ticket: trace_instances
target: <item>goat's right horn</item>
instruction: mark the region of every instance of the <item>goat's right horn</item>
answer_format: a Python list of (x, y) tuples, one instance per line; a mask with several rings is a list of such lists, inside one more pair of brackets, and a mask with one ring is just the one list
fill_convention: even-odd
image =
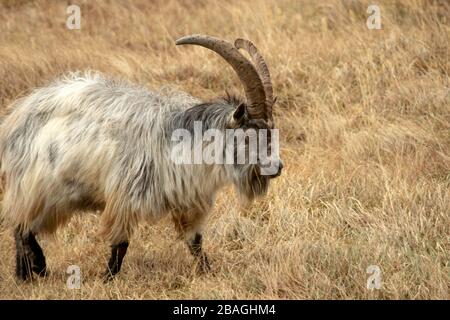
[(247, 109), (250, 116), (254, 118), (267, 118), (266, 99), (264, 87), (260, 77), (257, 71), (251, 62), (244, 57), (234, 45), (226, 41), (206, 35), (190, 35), (181, 38), (176, 41), (176, 45), (181, 45), (188, 44), (199, 45), (214, 51), (224, 58), (233, 68), (237, 74), (244, 88), (248, 106)]

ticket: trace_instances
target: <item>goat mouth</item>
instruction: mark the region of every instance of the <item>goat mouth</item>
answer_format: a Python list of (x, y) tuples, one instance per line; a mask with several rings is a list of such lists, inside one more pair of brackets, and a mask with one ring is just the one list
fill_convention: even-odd
[(269, 176), (261, 175), (254, 171), (253, 171), (248, 174), (237, 181), (236, 186), (241, 194), (248, 200), (251, 201), (258, 197), (264, 196), (268, 190), (270, 178)]
[(270, 179), (273, 179), (279, 177), (281, 175), (281, 171), (277, 172), (277, 173), (273, 175), (270, 175), (266, 176)]

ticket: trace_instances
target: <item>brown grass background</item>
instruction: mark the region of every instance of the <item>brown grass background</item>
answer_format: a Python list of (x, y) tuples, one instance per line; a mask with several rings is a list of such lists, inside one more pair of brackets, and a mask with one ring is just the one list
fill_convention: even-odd
[[(232, 40), (239, 36), (251, 39), (265, 56), (271, 69), (278, 102), (274, 113), (281, 133), (281, 150), (285, 165), (285, 173), (272, 184), (269, 195), (245, 211), (240, 210), (232, 189), (222, 192), (205, 228), (205, 248), (213, 262), (213, 272), (202, 276), (196, 274), (192, 259), (183, 243), (178, 240), (169, 220), (153, 226), (143, 224), (134, 236), (121, 273), (114, 282), (104, 285), (100, 278), (109, 254), (108, 245), (96, 236), (98, 217), (92, 213), (77, 216), (53, 238), (41, 239), (51, 274), (48, 278), (18, 285), (14, 280), (14, 244), (11, 231), (0, 225), (0, 298), (7, 299), (144, 299), (188, 298), (265, 299), (449, 299), (450, 119), (450, 4), (444, 0), (299, 1), (295, 0), (216, 1), (212, 0), (116, 1), (54, 1), (1, 0), (0, 5), (0, 103), (2, 109), (17, 97), (69, 70), (92, 69), (138, 82), (151, 88), (168, 85), (206, 99), (222, 94), (227, 89), (242, 90), (236, 75), (218, 56), (202, 48), (175, 47), (174, 40), (185, 34), (204, 33)], [(80, 4), (82, 18), (80, 31), (65, 29), (67, 3)], [(80, 291), (66, 288), (66, 268), (73, 263), (81, 267), (83, 282)], [(366, 290), (366, 267), (377, 264), (382, 270), (382, 289)], [(369, 30), (366, 26), (368, 4), (377, 4), (381, 7), (382, 30)]]

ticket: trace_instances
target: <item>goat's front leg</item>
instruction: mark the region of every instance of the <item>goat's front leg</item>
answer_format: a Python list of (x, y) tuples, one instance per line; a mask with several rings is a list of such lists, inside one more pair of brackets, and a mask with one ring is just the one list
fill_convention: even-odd
[(202, 272), (206, 272), (211, 270), (210, 266), (209, 261), (205, 252), (203, 252), (202, 247), (202, 234), (196, 232), (193, 236), (186, 240), (187, 242), (188, 247), (191, 253), (195, 258), (198, 261), (201, 273)]
[(189, 211), (191, 212), (176, 213), (171, 216), (173, 220), (176, 228), (181, 237), (184, 238), (189, 250), (196, 260), (201, 272), (206, 272), (210, 270), (210, 266), (209, 261), (206, 254), (202, 248), (202, 234), (201, 230), (205, 215), (203, 213), (195, 211)]
[(111, 255), (109, 260), (107, 269), (104, 276), (105, 278), (105, 282), (112, 280), (116, 274), (120, 271), (121, 267), (124, 257), (125, 256), (129, 245), (128, 241), (124, 241), (117, 244), (111, 245)]

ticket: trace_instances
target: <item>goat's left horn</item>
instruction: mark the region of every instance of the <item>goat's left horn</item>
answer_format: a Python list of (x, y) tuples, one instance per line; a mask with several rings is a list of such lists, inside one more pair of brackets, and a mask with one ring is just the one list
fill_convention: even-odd
[(177, 45), (191, 44), (202, 46), (214, 51), (224, 58), (233, 68), (240, 79), (244, 89), (248, 104), (247, 108), (249, 115), (255, 118), (266, 118), (268, 114), (267, 111), (266, 97), (264, 87), (260, 77), (257, 71), (251, 62), (241, 54), (237, 48), (232, 44), (226, 41), (206, 35), (191, 35), (180, 38), (176, 42)]
[(269, 70), (267, 65), (264, 59), (257, 49), (255, 45), (251, 41), (244, 39), (238, 38), (235, 42), (235, 47), (239, 49), (243, 49), (247, 51), (250, 55), (258, 73), (262, 81), (264, 87), (267, 103), (267, 111), (270, 116), (272, 113), (272, 107), (275, 102), (273, 96), (273, 89)]

